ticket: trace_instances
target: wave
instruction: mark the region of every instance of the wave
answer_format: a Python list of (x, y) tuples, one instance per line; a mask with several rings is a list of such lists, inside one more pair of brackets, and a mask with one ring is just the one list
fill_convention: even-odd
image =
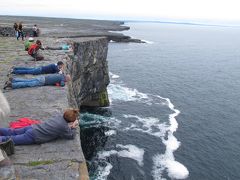
[(143, 162), (144, 150), (134, 145), (129, 144), (127, 145), (118, 144), (117, 143), (116, 148), (121, 150), (117, 150), (103, 151), (98, 153), (98, 157), (99, 161), (103, 160), (105, 164), (105, 166), (99, 166), (98, 169), (97, 180), (102, 180), (107, 179), (107, 177), (110, 173), (110, 172), (113, 167), (110, 163), (106, 161), (108, 157), (112, 156), (113, 155), (117, 155), (117, 156), (131, 159), (135, 160), (138, 164), (139, 166), (143, 166)]
[[(161, 154), (157, 154), (152, 157), (153, 163), (152, 171), (152, 175), (155, 180), (164, 179), (163, 174), (167, 171), (168, 176), (173, 179), (182, 179), (187, 178), (189, 174), (188, 169), (184, 165), (179, 162), (175, 160), (174, 153), (179, 147), (181, 144), (174, 135), (178, 128), (178, 123), (176, 118), (180, 113), (180, 111), (174, 107), (173, 103), (171, 102), (169, 98), (165, 98), (158, 95), (147, 94), (140, 92), (136, 89), (134, 89), (127, 87), (119, 80), (117, 81), (112, 81), (108, 87), (109, 96), (112, 102), (121, 101), (126, 102), (130, 102), (134, 101), (139, 103), (143, 103), (149, 105), (154, 105), (161, 108), (163, 106), (167, 107), (171, 112), (168, 116), (168, 121), (166, 122), (161, 121), (158, 117), (142, 117), (138, 115), (132, 114), (124, 114), (123, 118), (127, 119), (128, 127), (121, 127), (121, 120), (114, 120), (119, 123), (115, 126), (117, 130), (130, 131), (137, 131), (151, 135), (160, 138), (162, 142), (166, 147), (165, 153)], [(126, 148), (127, 150), (118, 151), (114, 150), (99, 153), (99, 157), (106, 160), (106, 157), (113, 155), (117, 155), (121, 157), (128, 157), (134, 159), (136, 152), (139, 148), (134, 150), (134, 145), (130, 146), (117, 145), (116, 148)], [(140, 166), (144, 164), (137, 158), (141, 157), (139, 154), (144, 155), (139, 153), (136, 158), (135, 159)], [(115, 77), (119, 78), (119, 76), (112, 73), (110, 74), (111, 80)], [(110, 164), (107, 163), (106, 167), (108, 172), (110, 173)], [(116, 132), (111, 132), (110, 135), (113, 134)], [(144, 152), (143, 149), (138, 152)]]

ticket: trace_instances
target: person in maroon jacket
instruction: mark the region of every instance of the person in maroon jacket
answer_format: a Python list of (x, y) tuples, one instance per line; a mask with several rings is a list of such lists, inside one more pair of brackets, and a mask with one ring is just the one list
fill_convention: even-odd
[(44, 57), (38, 54), (38, 50), (40, 49), (44, 50), (44, 49), (40, 40), (37, 40), (36, 43), (32, 44), (29, 48), (28, 50), (28, 54), (33, 57), (35, 61), (43, 60), (44, 58)]

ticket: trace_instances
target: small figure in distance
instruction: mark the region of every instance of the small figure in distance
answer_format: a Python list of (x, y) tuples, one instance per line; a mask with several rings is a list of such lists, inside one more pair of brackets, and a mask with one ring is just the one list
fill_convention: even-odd
[(17, 30), (18, 32), (17, 41), (21, 35), (22, 41), (24, 40), (24, 36), (23, 31), (22, 22), (20, 22), (18, 26), (18, 30)]
[(18, 24), (15, 22), (13, 26), (15, 33), (16, 39), (18, 36)]
[(44, 57), (40, 55), (39, 55), (38, 51), (39, 49), (44, 50), (44, 49), (40, 40), (37, 40), (36, 43), (32, 44), (29, 48), (28, 50), (28, 54), (33, 57), (35, 61), (39, 61), (44, 59)]
[(32, 29), (33, 31), (33, 37), (38, 37), (39, 35), (39, 29), (36, 24), (35, 24)]
[(34, 38), (33, 37), (29, 37), (27, 41), (26, 40), (24, 44), (25, 48), (25, 51), (28, 51), (29, 47), (33, 44), (34, 44)]
[(77, 109), (66, 109), (63, 114), (58, 114), (49, 119), (42, 123), (24, 127), (24, 128), (13, 129), (9, 128), (0, 128), (0, 142), (4, 142), (8, 140), (10, 138), (12, 139), (15, 145), (21, 145), (40, 144), (52, 141), (60, 138), (65, 139), (74, 139), (78, 125), (79, 110)]
[(13, 69), (11, 71), (12, 74), (31, 74), (35, 75), (44, 74), (54, 74), (56, 73), (63, 74), (64, 67), (64, 63), (62, 61), (58, 61), (57, 64), (50, 64), (45, 66), (37, 67), (13, 67)]
[(71, 80), (71, 76), (70, 75), (60, 74), (48, 74), (50, 75), (40, 76), (39, 76), (35, 78), (23, 79), (25, 78), (14, 78), (10, 77), (8, 81), (5, 84), (3, 89), (14, 89), (31, 87), (44, 86), (65, 86), (65, 82), (69, 82)]
[(63, 46), (57, 47), (50, 47), (48, 46), (44, 49), (49, 50), (62, 50), (71, 51), (72, 49), (71, 45), (68, 43), (66, 44), (61, 45)]

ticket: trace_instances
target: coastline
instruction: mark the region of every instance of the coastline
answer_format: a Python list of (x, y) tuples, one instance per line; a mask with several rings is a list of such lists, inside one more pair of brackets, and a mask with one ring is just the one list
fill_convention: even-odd
[[(59, 179), (59, 177), (67, 179), (89, 179), (84, 156), (82, 151), (80, 137), (80, 131), (78, 131), (76, 138), (72, 141), (59, 140), (41, 145), (21, 146), (16, 146), (16, 153), (10, 157), (13, 163), (16, 179), (21, 179), (36, 178), (40, 177), (44, 179)], [(4, 93), (8, 100), (11, 108), (11, 113), (7, 121), (3, 123), (4, 128), (8, 126), (8, 123), (22, 117), (29, 117), (34, 119), (38, 119), (43, 121), (47, 119), (56, 111), (61, 111), (68, 106), (69, 101), (67, 100), (68, 88), (66, 87), (56, 87), (44, 86), (42, 87), (21, 89), (5, 91)], [(87, 20), (80, 20), (84, 25), (73, 27), (71, 22), (65, 25), (60, 24), (56, 25), (49, 21), (44, 25), (45, 19), (40, 21), (38, 17), (38, 21), (32, 22), (39, 25), (42, 33), (39, 39), (45, 44), (49, 46), (59, 46), (73, 33), (72, 37), (79, 31), (84, 38), (79, 38), (86, 42), (96, 40), (101, 36), (107, 37), (108, 30), (120, 30), (122, 22), (114, 22), (104, 21), (105, 23), (94, 20), (95, 24)], [(9, 34), (8, 37), (1, 37), (0, 42), (0, 49), (1, 55), (0, 59), (1, 67), (1, 75), (0, 82), (2, 87), (7, 78), (8, 72), (12, 66), (26, 66), (33, 67), (45, 65), (62, 60), (66, 63), (67, 62), (66, 58), (68, 55), (63, 51), (43, 51), (46, 60), (34, 62), (31, 59), (24, 50), (23, 45), (24, 41), (18, 41)], [(9, 21), (9, 16), (5, 21), (1, 15), (1, 22), (0, 27), (11, 27), (11, 21)], [(116, 33), (119, 39), (125, 39), (124, 35)], [(11, 20), (13, 22), (22, 17), (16, 17)], [(30, 24), (26, 24), (23, 28), (30, 28)], [(62, 33), (65, 38), (59, 38)], [(29, 22), (26, 18), (22, 22)], [(32, 76), (26, 75), (22, 77), (30, 77)], [(70, 38), (73, 42), (75, 38)], [(34, 20), (30, 18), (29, 21)]]

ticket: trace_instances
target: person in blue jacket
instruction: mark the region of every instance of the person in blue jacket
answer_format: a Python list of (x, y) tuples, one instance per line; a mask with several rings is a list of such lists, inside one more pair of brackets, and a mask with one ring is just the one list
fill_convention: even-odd
[(42, 74), (52, 74), (57, 73), (62, 74), (63, 72), (64, 67), (64, 63), (62, 61), (58, 61), (57, 64), (50, 64), (46, 66), (36, 67), (37, 68), (31, 67), (13, 67), (11, 71), (12, 74), (31, 74), (35, 75)]
[(25, 78), (14, 78), (10, 77), (8, 81), (5, 84), (3, 89), (14, 89), (30, 87), (43, 86), (65, 86), (65, 82), (67, 82), (71, 80), (71, 79), (70, 75), (60, 74), (48, 74), (50, 75), (40, 76), (39, 76), (35, 78), (23, 79)]
[(15, 129), (9, 128), (0, 128), (0, 142), (5, 142), (9, 140), (11, 138), (14, 144), (15, 145), (21, 145), (40, 144), (52, 141), (60, 138), (65, 139), (74, 139), (74, 138), (76, 134), (76, 129), (79, 123), (78, 124), (79, 110), (77, 109), (66, 109), (63, 114), (58, 113), (56, 115), (42, 123), (24, 127), (22, 128)]

